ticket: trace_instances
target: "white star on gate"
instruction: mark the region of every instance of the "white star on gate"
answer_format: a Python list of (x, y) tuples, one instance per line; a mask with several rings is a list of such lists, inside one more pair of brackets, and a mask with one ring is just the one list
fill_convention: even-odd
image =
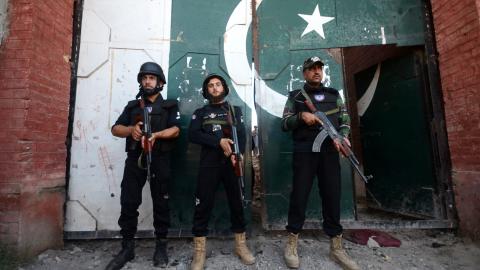
[(312, 31), (314, 31), (318, 33), (325, 40), (325, 36), (323, 28), (323, 24), (327, 23), (334, 19), (334, 17), (330, 17), (322, 16), (320, 14), (318, 3), (312, 15), (301, 14), (297, 14), (301, 17), (308, 23), (307, 27), (306, 27), (301, 36), (302, 37), (306, 34)]

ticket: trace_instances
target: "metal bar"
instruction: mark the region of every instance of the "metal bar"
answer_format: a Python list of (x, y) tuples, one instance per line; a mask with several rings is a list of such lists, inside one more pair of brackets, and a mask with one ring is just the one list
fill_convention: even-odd
[[(83, 11), (84, 1), (82, 0), (75, 0), (74, 3), (73, 22), (72, 31), (72, 47), (70, 63), (71, 67), (70, 90), (69, 110), (67, 134), (65, 142), (67, 152), (66, 161), (65, 184), (65, 188), (66, 200), (68, 200), (69, 181), (70, 171), (71, 154), (72, 138), (74, 122), (75, 108), (76, 99), (77, 79), (77, 73), (78, 67), (80, 46), (81, 32), (81, 27)], [(66, 207), (64, 207), (64, 211), (66, 211)]]
[[(361, 221), (349, 220), (345, 220), (341, 222), (344, 229), (380, 229), (384, 230), (403, 229), (450, 229), (457, 228), (457, 224), (455, 221), (447, 220), (369, 220)], [(322, 230), (322, 223), (318, 221), (306, 221), (303, 228), (305, 230)], [(284, 225), (276, 224), (272, 224), (268, 226), (268, 230), (277, 231), (284, 231), (285, 229)]]
[(443, 218), (451, 220), (458, 220), (455, 206), (451, 174), (452, 172), (445, 118), (443, 103), (443, 96), (440, 78), (440, 74), (438, 64), (438, 53), (436, 49), (436, 42), (430, 0), (423, 0), (425, 19), (424, 29), (425, 35), (425, 50), (427, 57), (427, 68), (429, 88), (429, 96), (432, 108), (432, 118), (430, 128), (431, 132), (432, 144), (434, 151), (435, 172), (437, 179), (437, 187), (439, 195), (438, 201), (443, 204), (444, 209), (442, 209)]
[[(119, 231), (101, 230), (96, 231), (72, 231), (64, 232), (64, 240), (78, 240), (101, 239), (120, 239), (122, 238)], [(183, 229), (177, 229), (169, 230), (167, 237), (170, 238), (189, 238), (193, 237), (193, 235), (190, 228), (185, 228)], [(230, 229), (223, 230), (209, 230), (209, 238), (230, 238), (234, 236)], [(136, 232), (135, 238), (140, 239), (151, 239), (155, 238), (154, 230), (140, 230)], [(247, 234), (251, 233), (247, 228)]]
[[(341, 222), (344, 229), (379, 229), (384, 230), (407, 229), (454, 229), (458, 227), (457, 221), (445, 220), (367, 220), (363, 221), (349, 220), (345, 220)], [(119, 231), (108, 231), (103, 230), (99, 231), (76, 231), (64, 232), (64, 239), (69, 240), (105, 239), (120, 239), (121, 237)], [(180, 229), (170, 230), (167, 237), (170, 238), (188, 238), (193, 237), (190, 227), (187, 229)], [(227, 229), (223, 230), (211, 231), (208, 237), (219, 238), (231, 237), (232, 233)], [(306, 221), (303, 228), (305, 230), (322, 230), (322, 223), (319, 221)], [(153, 230), (141, 230), (136, 233), (136, 238), (154, 238), (155, 236)], [(269, 224), (266, 229), (268, 233), (274, 231), (285, 231), (285, 226), (278, 224)]]

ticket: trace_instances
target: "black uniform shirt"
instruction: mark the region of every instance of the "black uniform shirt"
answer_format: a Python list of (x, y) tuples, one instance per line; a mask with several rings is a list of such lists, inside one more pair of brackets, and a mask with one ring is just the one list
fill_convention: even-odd
[[(212, 167), (219, 166), (229, 160), (224, 154), (222, 149), (220, 146), (220, 140), (223, 138), (228, 138), (232, 139), (231, 128), (228, 122), (228, 114), (232, 107), (226, 102), (219, 104), (210, 104), (196, 110), (192, 116), (189, 129), (189, 140), (193, 143), (199, 144), (202, 146), (200, 162), (200, 167)], [(232, 119), (235, 119), (239, 144), (240, 152), (244, 154), (246, 137), (242, 113), (240, 107), (236, 106), (233, 106), (233, 114)], [(232, 151), (234, 150), (232, 144)]]
[[(160, 94), (153, 103), (146, 99), (145, 104), (146, 107), (152, 107), (151, 116), (151, 127), (152, 133), (160, 131), (171, 127), (180, 125), (179, 121), (180, 117), (177, 101), (173, 100), (164, 100)], [(133, 126), (139, 121), (144, 122), (143, 117), (143, 110), (140, 106), (140, 100), (136, 99), (128, 102), (122, 113), (118, 118), (114, 125)], [(156, 140), (151, 153), (154, 154), (171, 150), (173, 144), (173, 140)], [(136, 141), (129, 135), (126, 139), (126, 151), (131, 155), (139, 155), (142, 150), (140, 143)]]

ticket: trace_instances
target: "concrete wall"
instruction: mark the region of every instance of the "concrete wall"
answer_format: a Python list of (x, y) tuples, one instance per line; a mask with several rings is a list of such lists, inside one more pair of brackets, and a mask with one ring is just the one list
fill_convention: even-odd
[(69, 57), (71, 52), (72, 30), (73, 0), (44, 1), (24, 0), (10, 0), (8, 9), (9, 25), (8, 34), (0, 46), (0, 113), (4, 119), (0, 135), (0, 242), (16, 248), (22, 256), (28, 256), (50, 247), (61, 245), (63, 241), (63, 214), (66, 154), (65, 140), (67, 132), (70, 85), (70, 68)]
[(460, 228), (463, 233), (480, 240), (480, 119), (480, 0), (462, 0), (458, 1), (438, 0), (431, 0), (439, 60), (439, 64), (445, 109), (446, 122), (452, 165), (452, 179), (454, 186), (456, 205), (460, 222)]

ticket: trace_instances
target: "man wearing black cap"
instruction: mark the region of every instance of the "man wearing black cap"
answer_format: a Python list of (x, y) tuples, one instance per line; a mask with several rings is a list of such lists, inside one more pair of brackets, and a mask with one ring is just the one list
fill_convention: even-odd
[[(138, 209), (142, 200), (142, 190), (148, 178), (150, 186), (153, 205), (153, 216), (156, 239), (156, 245), (153, 260), (155, 266), (166, 266), (168, 263), (166, 238), (170, 222), (168, 202), (168, 184), (170, 177), (170, 162), (169, 153), (173, 147), (173, 140), (179, 136), (179, 112), (176, 100), (165, 100), (160, 93), (166, 83), (163, 71), (157, 63), (151, 62), (145, 62), (140, 68), (137, 78), (140, 88), (136, 98), (128, 103), (111, 129), (112, 134), (117, 137), (126, 138), (126, 149), (127, 155), (121, 187), (121, 213), (118, 223), (121, 229), (120, 233), (123, 238), (121, 251), (111, 260), (106, 269), (111, 270), (120, 269), (129, 261), (134, 259), (134, 237), (137, 231), (138, 215)], [(141, 129), (148, 120), (151, 127), (151, 137), (147, 138)], [(147, 173), (146, 162), (147, 152), (151, 152), (150, 178)], [(148, 113), (148, 119), (144, 119), (144, 108)], [(151, 145), (151, 150), (145, 150), (145, 145)]]
[(189, 141), (202, 145), (200, 163), (195, 194), (195, 208), (192, 232), (194, 236), (194, 254), (191, 269), (196, 270), (203, 269), (206, 255), (206, 237), (208, 233), (208, 223), (214, 205), (215, 193), (220, 183), (224, 186), (230, 210), (231, 222), (231, 229), (235, 236), (235, 253), (243, 263), (249, 265), (254, 263), (255, 259), (246, 245), (245, 228), (245, 222), (239, 182), (234, 172), (234, 166), (239, 162), (232, 153), (233, 142), (232, 131), (232, 124), (237, 127), (238, 142), (240, 152), (244, 154), (246, 136), (242, 113), (240, 107), (230, 105), (225, 99), (229, 92), (229, 88), (224, 78), (216, 74), (211, 74), (204, 79), (202, 90), (203, 97), (208, 100), (208, 104), (196, 110), (192, 116), (189, 129)]
[(319, 190), (322, 201), (323, 229), (331, 240), (330, 257), (345, 269), (355, 270), (359, 269), (358, 265), (346, 254), (342, 246), (342, 227), (340, 223), (340, 207), (341, 189), (339, 155), (339, 141), (333, 141), (328, 137), (323, 144), (320, 152), (312, 152), (313, 143), (321, 128), (321, 122), (306, 106), (305, 101), (311, 102), (317, 110), (324, 112), (348, 144), (349, 124), (350, 120), (344, 104), (343, 100), (336, 89), (323, 86), (322, 82), (324, 64), (319, 57), (314, 56), (306, 59), (303, 65), (303, 74), (306, 82), (303, 89), (291, 91), (285, 106), (281, 123), (283, 131), (292, 131), (293, 141), (293, 180), (289, 208), (287, 230), (289, 232), (288, 241), (284, 252), (284, 256), (287, 266), (291, 268), (298, 268), (300, 264), (297, 251), (298, 236), (304, 224), (308, 197), (312, 187), (314, 178), (317, 177)]

